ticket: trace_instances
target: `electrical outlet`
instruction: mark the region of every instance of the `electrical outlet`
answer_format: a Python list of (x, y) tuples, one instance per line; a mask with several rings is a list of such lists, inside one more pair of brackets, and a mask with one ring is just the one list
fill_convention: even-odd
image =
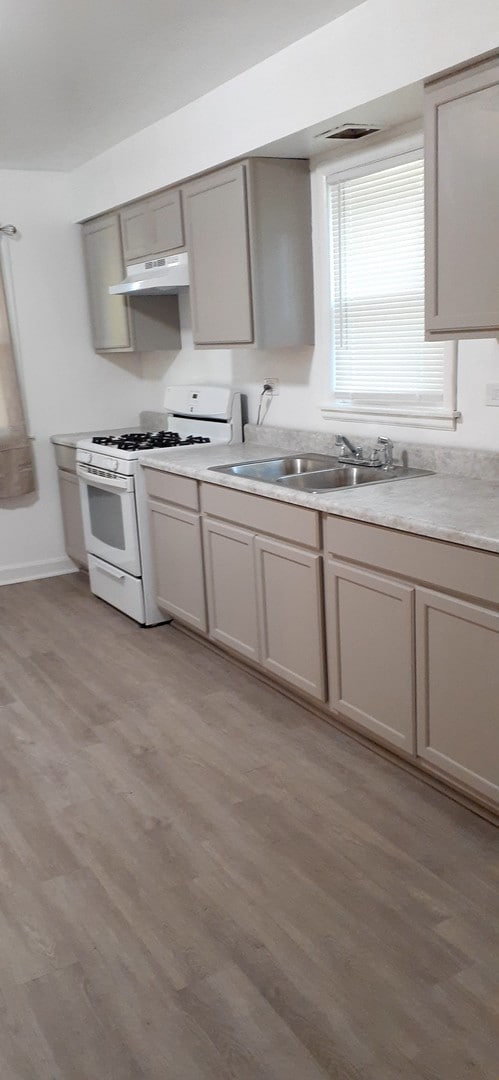
[(499, 384), (486, 384), (485, 401), (486, 406), (494, 406), (499, 407)]
[(275, 378), (266, 378), (263, 383), (271, 386), (272, 390), (272, 396), (275, 396), (279, 394), (279, 379)]

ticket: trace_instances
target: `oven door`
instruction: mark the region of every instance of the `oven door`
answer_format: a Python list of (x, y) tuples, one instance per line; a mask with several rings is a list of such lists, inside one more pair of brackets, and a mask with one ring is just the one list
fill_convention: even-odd
[(77, 471), (80, 481), (80, 489), (85, 541), (87, 553), (95, 555), (115, 567), (120, 568), (137, 577), (141, 577), (141, 566), (134, 484), (134, 477), (107, 474), (102, 476), (86, 468), (84, 464), (78, 462)]

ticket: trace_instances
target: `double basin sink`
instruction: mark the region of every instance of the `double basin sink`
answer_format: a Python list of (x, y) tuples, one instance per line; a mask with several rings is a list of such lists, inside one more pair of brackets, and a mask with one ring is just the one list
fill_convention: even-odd
[(311, 494), (420, 476), (431, 475), (427, 470), (410, 469), (400, 465), (385, 467), (360, 463), (340, 463), (336, 457), (312, 453), (303, 454), (211, 467), (211, 471), (218, 472), (243, 479), (254, 480), (276, 484), (280, 486)]

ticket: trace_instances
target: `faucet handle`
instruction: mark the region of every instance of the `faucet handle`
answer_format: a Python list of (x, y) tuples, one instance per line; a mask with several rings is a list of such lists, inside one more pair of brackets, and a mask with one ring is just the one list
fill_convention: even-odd
[(342, 447), (343, 453), (348, 450), (353, 459), (361, 460), (363, 452), (361, 446), (355, 447), (347, 437), (341, 434), (335, 434), (335, 444)]
[(384, 447), (385, 455), (385, 460), (384, 467), (388, 468), (393, 466), (393, 449), (394, 445), (392, 440), (389, 437), (380, 435), (376, 442)]

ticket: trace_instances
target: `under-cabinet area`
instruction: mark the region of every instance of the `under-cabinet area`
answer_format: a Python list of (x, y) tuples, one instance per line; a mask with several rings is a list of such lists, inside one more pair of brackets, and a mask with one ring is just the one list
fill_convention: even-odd
[(148, 468), (145, 472), (154, 547), (158, 605), (166, 612), (318, 705), (325, 716), (330, 715), (489, 806), (499, 804), (499, 555), (329, 514), (291, 503)]

